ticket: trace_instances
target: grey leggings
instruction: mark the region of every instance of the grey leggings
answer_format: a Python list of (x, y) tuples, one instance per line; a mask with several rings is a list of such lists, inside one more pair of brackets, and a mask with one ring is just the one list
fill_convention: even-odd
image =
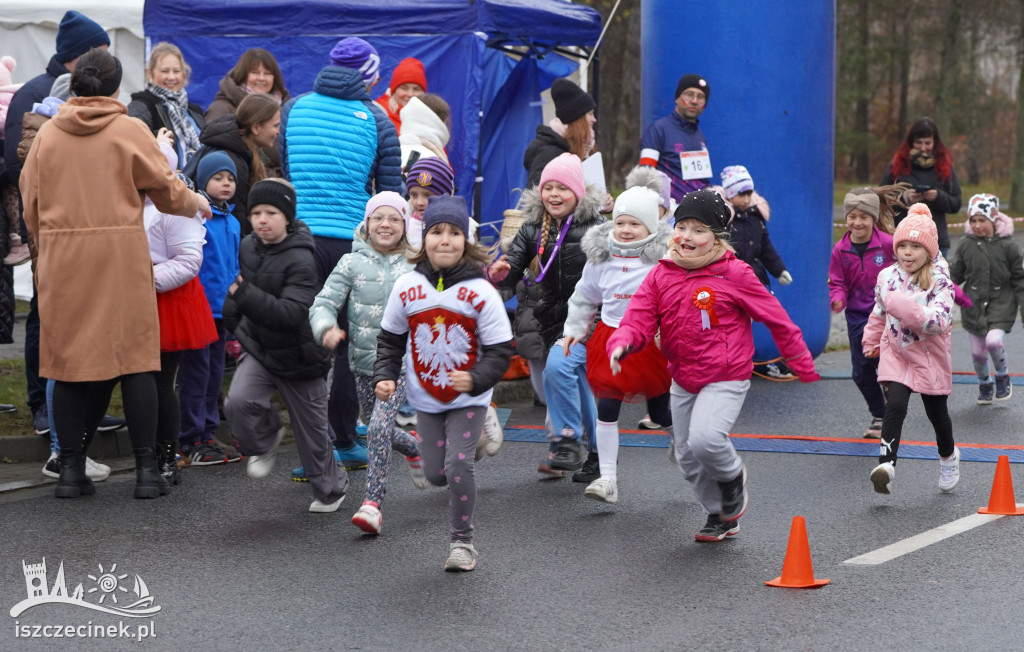
[(430, 483), (436, 486), (449, 486), (449, 504), (451, 523), (451, 542), (471, 542), (473, 531), (473, 514), (476, 498), (475, 469), (475, 450), (483, 429), (487, 406), (483, 405), (432, 414), (417, 411), (418, 433), (421, 439), (420, 452), (426, 477)]

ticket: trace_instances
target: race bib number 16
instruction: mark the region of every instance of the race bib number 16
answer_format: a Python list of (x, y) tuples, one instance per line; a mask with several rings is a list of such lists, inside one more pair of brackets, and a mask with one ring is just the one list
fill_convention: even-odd
[(713, 176), (712, 174), (708, 150), (701, 150), (699, 151), (689, 151), (680, 153), (682, 176), (683, 180), (703, 179), (707, 179)]

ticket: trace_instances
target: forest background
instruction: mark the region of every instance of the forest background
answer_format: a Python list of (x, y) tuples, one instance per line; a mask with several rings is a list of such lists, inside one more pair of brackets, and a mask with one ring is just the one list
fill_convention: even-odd
[[(910, 125), (923, 115), (936, 119), (943, 141), (951, 150), (961, 184), (1000, 195), (1003, 205), (1024, 214), (1024, 112), (1018, 109), (1024, 105), (1024, 0), (836, 0), (836, 106), (834, 177), (838, 185), (877, 184)], [(640, 88), (641, 0), (621, 0), (599, 51), (597, 145), (604, 156), (612, 184), (617, 186), (638, 159), (640, 131)], [(616, 0), (575, 0), (598, 9), (606, 21)]]

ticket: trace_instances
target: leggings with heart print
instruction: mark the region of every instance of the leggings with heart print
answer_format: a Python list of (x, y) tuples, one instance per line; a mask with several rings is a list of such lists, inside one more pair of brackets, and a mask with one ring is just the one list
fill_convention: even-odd
[(472, 519), (476, 498), (475, 469), (475, 453), (477, 444), (481, 436), (488, 405), (457, 409), (435, 414), (417, 412), (417, 433), (421, 439), (419, 447), (426, 479), (434, 486), (449, 486), (449, 506), (451, 521), (451, 542), (471, 542), (473, 531)]

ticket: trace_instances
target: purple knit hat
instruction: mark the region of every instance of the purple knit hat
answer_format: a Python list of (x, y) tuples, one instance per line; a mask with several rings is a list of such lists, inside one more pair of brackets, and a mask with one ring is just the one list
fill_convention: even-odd
[(418, 159), (407, 171), (406, 181), (407, 191), (416, 186), (420, 186), (435, 195), (454, 195), (454, 174), (450, 166), (440, 158), (432, 156)]
[(369, 86), (374, 84), (379, 80), (380, 56), (374, 47), (364, 40), (356, 37), (349, 37), (338, 42), (331, 51), (330, 58), (333, 65), (354, 69), (359, 71), (365, 84)]

